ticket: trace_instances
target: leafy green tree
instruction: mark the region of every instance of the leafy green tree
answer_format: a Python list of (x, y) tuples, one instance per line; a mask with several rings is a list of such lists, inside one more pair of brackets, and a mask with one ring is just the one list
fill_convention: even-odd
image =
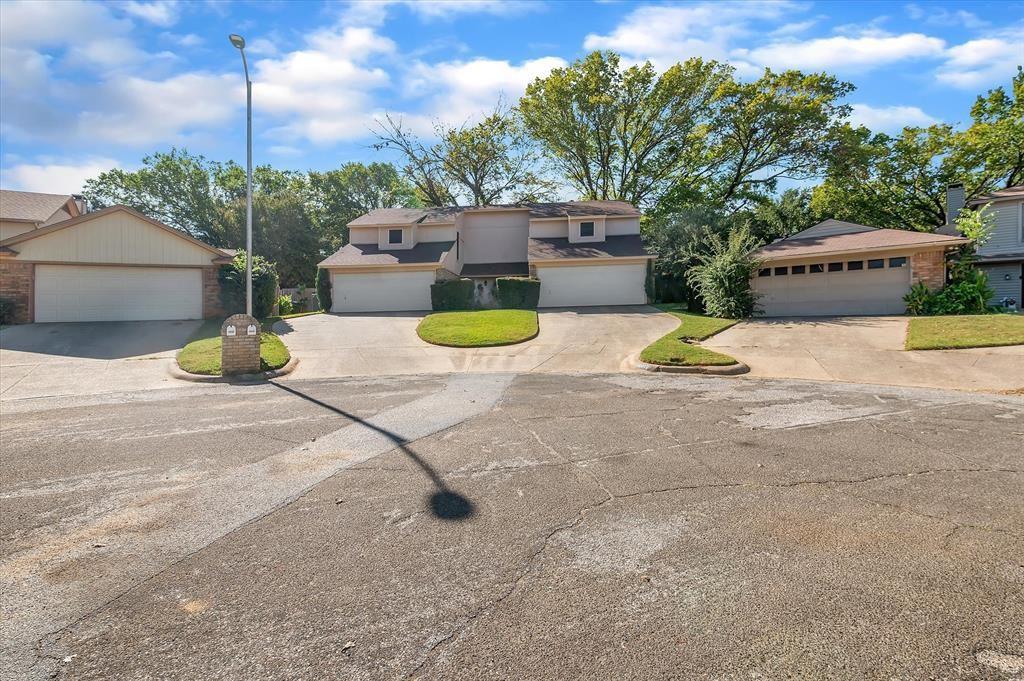
[(706, 247), (710, 233), (725, 239), (733, 225), (732, 221), (720, 211), (706, 207), (688, 207), (667, 215), (657, 215), (643, 221), (642, 232), (646, 247), (658, 257), (654, 260), (655, 297), (660, 302), (689, 302), (695, 310), (700, 302), (688, 282), (686, 274), (689, 268), (699, 263), (699, 256)]
[(777, 239), (793, 235), (820, 222), (823, 218), (813, 210), (811, 203), (812, 191), (806, 188), (802, 189), (791, 188), (776, 196), (758, 203), (748, 210), (737, 214), (737, 220), (745, 222), (749, 226), (752, 236), (760, 243), (769, 243)]
[[(321, 258), (319, 234), (314, 225), (301, 195), (285, 191), (272, 194), (262, 193), (254, 195), (253, 208), (253, 251), (274, 263), (282, 286), (289, 287), (312, 284), (316, 273), (316, 266)], [(244, 243), (246, 205), (244, 195), (224, 207), (223, 223), (227, 232), (237, 239), (234, 243)]]
[(416, 207), (419, 203), (414, 187), (400, 175), (392, 164), (380, 162), (366, 164), (350, 162), (338, 169), (322, 172), (312, 172), (308, 173), (309, 191), (308, 208), (321, 236), (324, 250), (332, 252), (348, 242), (348, 223), (365, 213), (378, 208)]
[[(238, 251), (231, 263), (221, 267), (218, 274), (221, 290), (220, 296), (223, 307), (229, 315), (245, 311), (246, 287), (246, 251)], [(278, 277), (274, 264), (264, 257), (258, 255), (253, 257), (252, 275), (253, 283), (253, 316), (261, 319), (271, 315), (278, 290)]]
[(331, 311), (332, 305), (332, 288), (330, 271), (322, 268), (317, 270), (316, 285), (316, 295), (320, 310), (327, 312)]
[(421, 201), (426, 205), (441, 206), (466, 204), (479, 206), (496, 204), (506, 201), (536, 200), (550, 193), (554, 188), (539, 172), (540, 157), (523, 129), (517, 111), (506, 109), (500, 101), (492, 112), (478, 123), (452, 126), (439, 122), (434, 124), (437, 143), (426, 145), (398, 119), (388, 116), (380, 123), (375, 148), (399, 151), (406, 158), (403, 174), (415, 187)]
[(948, 183), (963, 182), (967, 200), (1024, 181), (1024, 73), (1019, 67), (1012, 84), (1012, 95), (999, 86), (978, 98), (971, 111), (972, 123), (963, 132), (948, 124), (906, 128), (897, 135), (875, 134), (863, 127), (845, 129), (835, 150), (824, 182), (815, 189), (812, 204), (815, 211), (841, 219), (881, 227), (930, 231), (946, 223), (945, 191)]
[(529, 85), (519, 105), (527, 129), (583, 198), (619, 199), (652, 207), (664, 215), (688, 206), (728, 206), (771, 193), (781, 178), (807, 179), (824, 169), (838, 125), (850, 109), (840, 102), (853, 87), (825, 74), (766, 71), (759, 79), (748, 83), (736, 82), (731, 66), (696, 58), (674, 65), (659, 75), (650, 62), (621, 69), (619, 56), (612, 52), (595, 52), (565, 68), (557, 69)]
[(706, 240), (706, 252), (694, 254), (698, 263), (689, 268), (686, 275), (688, 281), (696, 290), (703, 302), (705, 310), (709, 315), (722, 318), (744, 318), (755, 313), (757, 298), (750, 285), (751, 278), (758, 270), (760, 263), (751, 253), (758, 244), (745, 227), (733, 230), (725, 239), (720, 233), (708, 232)]

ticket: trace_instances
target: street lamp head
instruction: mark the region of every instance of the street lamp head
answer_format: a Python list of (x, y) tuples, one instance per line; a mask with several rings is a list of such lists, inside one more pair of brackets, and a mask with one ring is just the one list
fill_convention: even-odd
[(235, 34), (229, 35), (229, 39), (232, 45), (236, 48), (242, 50), (245, 46), (245, 39), (241, 35)]

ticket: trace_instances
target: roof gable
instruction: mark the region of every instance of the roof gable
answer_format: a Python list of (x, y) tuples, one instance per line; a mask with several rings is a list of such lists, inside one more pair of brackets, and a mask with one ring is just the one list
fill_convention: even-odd
[(45, 223), (59, 211), (67, 206), (74, 199), (71, 195), (16, 191), (10, 190), (0, 190), (0, 220)]
[(793, 240), (811, 238), (817, 238), (841, 234), (849, 234), (873, 231), (879, 229), (874, 227), (832, 219), (827, 219), (813, 226), (786, 238), (788, 240)]

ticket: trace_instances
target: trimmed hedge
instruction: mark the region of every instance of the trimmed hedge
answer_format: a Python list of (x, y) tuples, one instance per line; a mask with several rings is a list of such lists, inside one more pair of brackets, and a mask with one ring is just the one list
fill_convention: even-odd
[(469, 310), (473, 308), (474, 292), (474, 282), (469, 279), (451, 279), (437, 282), (431, 285), (431, 302), (433, 311)]
[(508, 309), (536, 309), (539, 303), (540, 287), (540, 281), (534, 278), (516, 277), (501, 277), (496, 279), (496, 297), (500, 307)]
[(325, 312), (330, 312), (332, 307), (332, 288), (330, 272), (328, 269), (318, 268), (316, 280), (316, 296), (319, 307), (319, 309)]

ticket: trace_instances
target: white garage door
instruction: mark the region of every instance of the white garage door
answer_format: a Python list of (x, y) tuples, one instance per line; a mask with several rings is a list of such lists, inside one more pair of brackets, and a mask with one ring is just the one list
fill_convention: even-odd
[(431, 309), (430, 287), (435, 281), (434, 271), (415, 271), (413, 272), (345, 273), (336, 272), (332, 276), (332, 312), (340, 312), (419, 311)]
[(541, 285), (539, 306), (544, 307), (561, 307), (645, 304), (646, 300), (645, 288), (646, 264), (637, 264), (537, 267)]
[(194, 268), (163, 268), (55, 265), (38, 265), (35, 269), (35, 322), (123, 321), (197, 319), (202, 318), (202, 270)]
[(890, 267), (888, 261), (883, 268), (833, 272), (810, 273), (808, 264), (804, 273), (792, 274), (792, 268), (786, 267), (787, 275), (777, 276), (774, 268), (771, 276), (757, 277), (754, 281), (754, 288), (760, 295), (758, 303), (765, 316), (815, 316), (903, 314), (907, 308), (903, 298), (910, 289), (910, 266)]

